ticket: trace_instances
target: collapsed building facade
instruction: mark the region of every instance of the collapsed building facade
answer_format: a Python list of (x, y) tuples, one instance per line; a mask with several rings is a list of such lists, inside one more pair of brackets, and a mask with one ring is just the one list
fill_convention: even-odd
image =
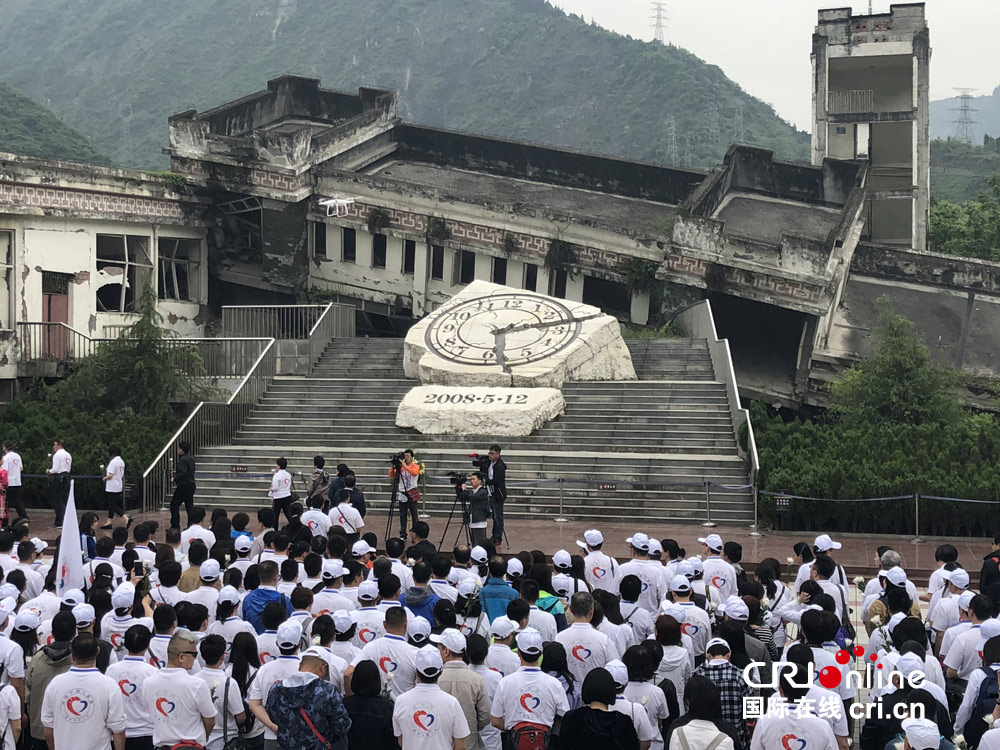
[(850, 10), (822, 11), (813, 42), (814, 94), (813, 165), (781, 162), (762, 149), (733, 145), (721, 165), (705, 173), (415, 125), (397, 118), (395, 92), (362, 87), (356, 94), (324, 90), (315, 79), (287, 75), (269, 82), (265, 90), (205, 112), (186, 111), (169, 119), (170, 174), (159, 175), (0, 155), (0, 319), (0, 380), (11, 393), (25, 358), (18, 328), (33, 322), (61, 323), (90, 337), (112, 336), (134, 316), (137, 291), (150, 283), (168, 325), (180, 335), (203, 335), (223, 304), (289, 304), (317, 297), (355, 307), (359, 332), (396, 336), (476, 278), (594, 304), (632, 324), (663, 321), (703, 297), (712, 301), (720, 334), (729, 338), (743, 395), (787, 406), (826, 403), (828, 382), (867, 352), (878, 297), (887, 296), (914, 321), (940, 362), (998, 377), (992, 321), (1000, 293), (1000, 266), (928, 253), (927, 67), (930, 51), (922, 4), (894, 5), (886, 15), (852, 16)]

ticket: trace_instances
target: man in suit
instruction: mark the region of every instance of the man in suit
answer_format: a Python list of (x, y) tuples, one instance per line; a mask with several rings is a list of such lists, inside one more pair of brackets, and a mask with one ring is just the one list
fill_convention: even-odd
[(496, 444), (492, 444), (488, 452), (489, 462), (486, 473), (486, 485), (492, 506), (493, 518), (492, 540), (498, 551), (502, 545), (504, 532), (503, 515), (504, 503), (507, 497), (506, 478), (506, 465), (501, 457), (501, 447)]

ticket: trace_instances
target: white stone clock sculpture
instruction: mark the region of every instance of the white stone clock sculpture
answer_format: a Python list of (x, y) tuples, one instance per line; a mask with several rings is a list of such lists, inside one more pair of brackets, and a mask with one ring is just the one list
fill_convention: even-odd
[(483, 281), (474, 281), (447, 303), (411, 327), (404, 344), (404, 367), (407, 377), (418, 378), (424, 385), (409, 391), (397, 410), (397, 424), (431, 434), (467, 434), (526, 435), (563, 411), (562, 384), (568, 380), (634, 380), (636, 375), (617, 320), (594, 307)]

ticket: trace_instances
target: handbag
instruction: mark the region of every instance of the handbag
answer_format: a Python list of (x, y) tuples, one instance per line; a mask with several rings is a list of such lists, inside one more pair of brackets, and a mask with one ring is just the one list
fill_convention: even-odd
[(843, 588), (838, 585), (840, 596), (842, 602), (841, 621), (841, 625), (845, 636), (848, 641), (855, 642), (857, 635), (856, 630), (851, 620), (850, 611), (847, 605)]
[(229, 718), (228, 701), (231, 679), (227, 677), (224, 690), (224, 697), (222, 709), (223, 715), (223, 750), (249, 750), (251, 746), (248, 740), (239, 736), (239, 728), (237, 728), (237, 736), (228, 740), (228, 726)]
[(408, 498), (410, 502), (417, 503), (421, 502), (421, 494), (418, 489), (414, 488), (415, 489), (406, 490), (405, 494)]

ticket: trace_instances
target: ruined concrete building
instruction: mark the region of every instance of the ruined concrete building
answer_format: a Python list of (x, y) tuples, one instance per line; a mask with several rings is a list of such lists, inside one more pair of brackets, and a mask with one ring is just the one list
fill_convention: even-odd
[(928, 198), (927, 77), (930, 48), (922, 4), (894, 5), (887, 14), (853, 17), (849, 9), (821, 11), (813, 45), (815, 119), (812, 165), (779, 162), (766, 150), (734, 145), (711, 173), (679, 169), (401, 122), (393, 91), (362, 88), (355, 94), (324, 90), (317, 80), (287, 75), (269, 82), (265, 90), (205, 112), (186, 111), (169, 119), (170, 175), (154, 175), (0, 155), (0, 378), (9, 384), (18, 376), (18, 325), (34, 321), (60, 321), (90, 336), (109, 335), (128, 322), (137, 288), (152, 282), (171, 327), (183, 334), (201, 334), (223, 304), (288, 304), (315, 294), (355, 307), (360, 332), (395, 336), (473, 279), (485, 279), (594, 304), (630, 323), (664, 320), (698, 299), (711, 298), (720, 334), (729, 337), (743, 394), (790, 406), (826, 403), (828, 382), (867, 351), (876, 298), (885, 295), (916, 322), (938, 361), (997, 376), (995, 311), (1000, 297), (1000, 266), (926, 252)]

